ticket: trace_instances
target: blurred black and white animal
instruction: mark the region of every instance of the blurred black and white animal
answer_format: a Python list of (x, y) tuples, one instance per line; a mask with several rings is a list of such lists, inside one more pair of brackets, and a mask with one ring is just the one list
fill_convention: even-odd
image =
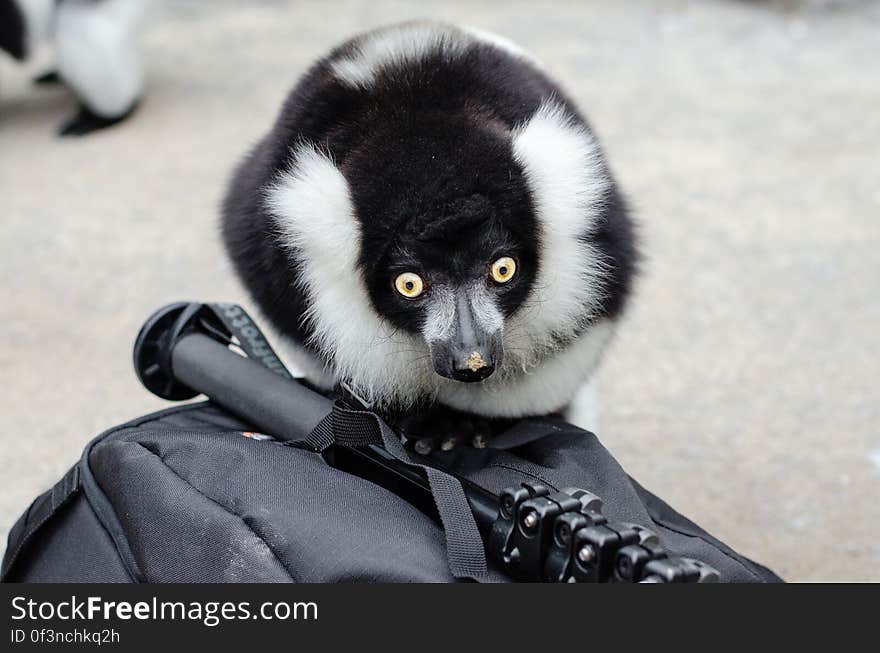
[(138, 44), (138, 30), (143, 12), (143, 0), (0, 0), (0, 48), (19, 61), (25, 61), (46, 43), (54, 50), (57, 72), (43, 77), (40, 81), (53, 81), (57, 78), (71, 89), (80, 103), (77, 113), (59, 128), (60, 135), (83, 135), (121, 122), (134, 111), (143, 91), (143, 76)]
[(223, 236), (238, 275), (262, 312), (281, 335), (281, 348), (312, 383), (325, 389), (344, 381), (413, 439), (420, 454), (466, 441), (485, 447), (491, 418), (513, 418), (564, 411), (582, 386), (589, 382), (628, 300), (638, 260), (633, 223), (594, 134), (581, 113), (539, 63), (507, 39), (473, 29), (433, 23), (406, 23), (366, 33), (342, 44), (312, 66), (288, 96), (274, 125), (236, 168), (223, 205)]

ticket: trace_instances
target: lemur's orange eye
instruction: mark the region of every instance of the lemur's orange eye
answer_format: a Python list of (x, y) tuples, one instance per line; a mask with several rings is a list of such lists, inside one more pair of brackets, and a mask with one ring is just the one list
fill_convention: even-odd
[(423, 293), (424, 289), (424, 282), (417, 274), (410, 272), (406, 272), (397, 276), (395, 280), (395, 288), (404, 297), (410, 299), (415, 299)]
[(492, 278), (499, 283), (506, 283), (512, 279), (516, 271), (516, 262), (510, 257), (505, 257), (500, 258), (493, 263), (491, 269)]

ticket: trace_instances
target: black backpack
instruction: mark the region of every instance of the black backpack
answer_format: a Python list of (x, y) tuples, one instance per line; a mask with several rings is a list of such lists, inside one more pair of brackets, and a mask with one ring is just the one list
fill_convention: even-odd
[[(776, 574), (737, 553), (682, 516), (628, 476), (594, 435), (553, 417), (521, 420), (493, 439), (489, 449), (462, 448), (421, 458), (405, 448), (382, 420), (344, 392), (334, 397), (293, 401), (290, 393), (309, 390), (287, 377), (243, 310), (229, 305), (176, 304), (161, 310), (142, 330), (135, 353), (137, 369), (146, 385), (163, 396), (181, 398), (205, 389), (214, 401), (173, 407), (104, 432), (87, 446), (80, 461), (51, 489), (37, 498), (11, 530), (1, 576), (7, 582), (448, 582), (462, 580), (501, 582), (513, 580), (663, 582), (687, 581), (778, 582)], [(231, 342), (265, 365), (235, 354), (225, 347)]]

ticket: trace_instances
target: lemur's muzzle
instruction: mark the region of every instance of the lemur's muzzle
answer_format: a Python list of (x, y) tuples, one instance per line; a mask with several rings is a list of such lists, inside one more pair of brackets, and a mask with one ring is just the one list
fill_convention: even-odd
[(500, 364), (503, 354), (501, 330), (481, 323), (466, 297), (462, 296), (457, 299), (455, 327), (448, 340), (432, 342), (430, 346), (433, 364), (435, 372), (444, 377), (463, 382), (475, 382), (484, 380), (491, 375)]

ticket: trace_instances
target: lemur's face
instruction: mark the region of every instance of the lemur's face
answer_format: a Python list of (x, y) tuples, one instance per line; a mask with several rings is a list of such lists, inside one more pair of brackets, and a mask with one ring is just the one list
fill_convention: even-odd
[[(420, 122), (410, 140), (424, 148), (424, 154), (403, 159), (398, 150), (372, 150), (369, 162), (355, 162), (365, 168), (366, 183), (354, 182), (354, 200), (361, 216), (378, 216), (364, 221), (362, 252), (372, 254), (361, 259), (374, 308), (393, 325), (423, 339), (434, 371), (440, 376), (468, 383), (485, 380), (501, 365), (504, 354), (502, 340), (505, 323), (526, 299), (537, 271), (539, 230), (521, 169), (512, 159), (507, 142), (496, 134), (462, 128), (449, 132), (450, 117), (446, 117), (432, 130), (431, 123)], [(383, 139), (393, 143), (392, 135), (383, 135)]]
[(434, 371), (441, 376), (463, 382), (473, 382), (485, 380), (500, 366), (504, 354), (502, 340), (505, 320), (515, 312), (527, 295), (534, 277), (537, 263), (535, 242), (522, 239), (499, 220), (490, 216), (493, 211), (479, 197), (470, 201), (477, 205), (475, 215), (454, 220), (455, 228), (414, 238), (405, 238), (398, 242), (375, 268), (372, 280), (374, 302), (381, 313), (398, 327), (419, 335), (426, 344)]

